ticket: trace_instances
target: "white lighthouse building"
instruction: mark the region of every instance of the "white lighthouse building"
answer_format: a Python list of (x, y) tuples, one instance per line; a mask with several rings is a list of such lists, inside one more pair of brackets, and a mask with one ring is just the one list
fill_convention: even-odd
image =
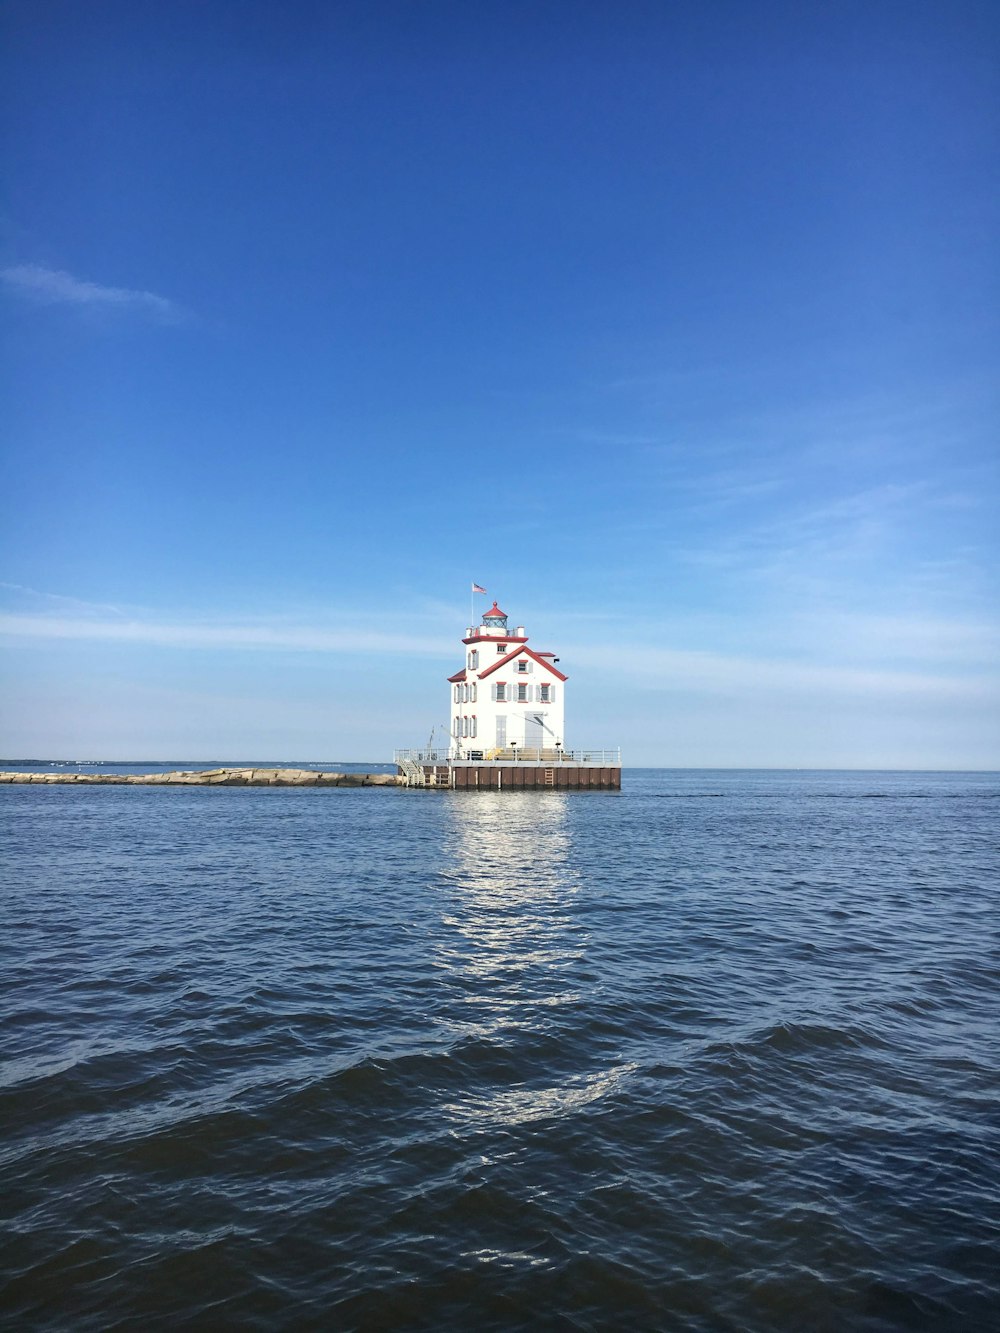
[(469, 627), (463, 640), (464, 665), (449, 678), (451, 758), (462, 760), (518, 758), (541, 760), (562, 754), (564, 741), (565, 674), (558, 669), (556, 654), (531, 648), (523, 625), (509, 630), (508, 618), (495, 601), (478, 626)]

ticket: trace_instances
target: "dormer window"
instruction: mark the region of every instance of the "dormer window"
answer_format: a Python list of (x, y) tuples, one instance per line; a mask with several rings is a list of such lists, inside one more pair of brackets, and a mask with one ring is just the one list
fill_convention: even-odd
[(522, 658), (517, 661), (517, 669), (518, 673), (525, 674), (529, 671), (529, 664), (527, 660)]
[(503, 655), (507, 653), (507, 648), (506, 644), (502, 643), (497, 643), (497, 652), (499, 655)]

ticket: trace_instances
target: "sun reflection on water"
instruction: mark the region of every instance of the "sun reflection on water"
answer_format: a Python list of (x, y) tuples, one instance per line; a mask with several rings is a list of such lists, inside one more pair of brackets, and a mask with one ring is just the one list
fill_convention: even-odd
[(452, 1033), (477, 1045), (485, 1063), (495, 1062), (506, 1052), (516, 1053), (522, 1076), (512, 1083), (501, 1067), (444, 1108), (454, 1119), (510, 1126), (570, 1114), (613, 1090), (632, 1066), (583, 1070), (574, 1032), (574, 1010), (583, 1008), (594, 981), (587, 959), (589, 931), (576, 908), (582, 884), (567, 818), (567, 795), (531, 793), (463, 795), (449, 806), (450, 863), (441, 883), (447, 898), (441, 917), (445, 930), (438, 949), (437, 965), (450, 973), (459, 1002), (453, 1009)]
[(453, 866), (443, 876), (450, 889), (451, 905), (441, 914), (451, 942), (442, 961), (476, 983), (469, 987), (468, 1002), (513, 1009), (521, 1005), (563, 1001), (563, 977), (570, 963), (582, 956), (585, 932), (572, 915), (571, 906), (580, 884), (579, 872), (572, 863), (564, 794), (497, 793), (458, 797), (449, 808), (450, 855)]

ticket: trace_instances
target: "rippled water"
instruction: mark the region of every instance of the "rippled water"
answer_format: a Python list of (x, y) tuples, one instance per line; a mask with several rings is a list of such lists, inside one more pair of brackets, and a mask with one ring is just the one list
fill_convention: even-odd
[(4, 829), (2, 1159), (4, 1242), (0, 1258), (0, 1308), (11, 1328), (619, 1329), (770, 1330), (997, 1328), (1000, 1255), (997, 775), (631, 772), (619, 793), (428, 793), (390, 789), (0, 788)]

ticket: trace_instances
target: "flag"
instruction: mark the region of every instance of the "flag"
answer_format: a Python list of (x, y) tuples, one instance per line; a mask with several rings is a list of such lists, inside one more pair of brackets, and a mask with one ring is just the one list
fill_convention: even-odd
[(477, 584), (478, 583), (472, 582), (472, 592), (475, 593), (486, 594), (486, 589)]

